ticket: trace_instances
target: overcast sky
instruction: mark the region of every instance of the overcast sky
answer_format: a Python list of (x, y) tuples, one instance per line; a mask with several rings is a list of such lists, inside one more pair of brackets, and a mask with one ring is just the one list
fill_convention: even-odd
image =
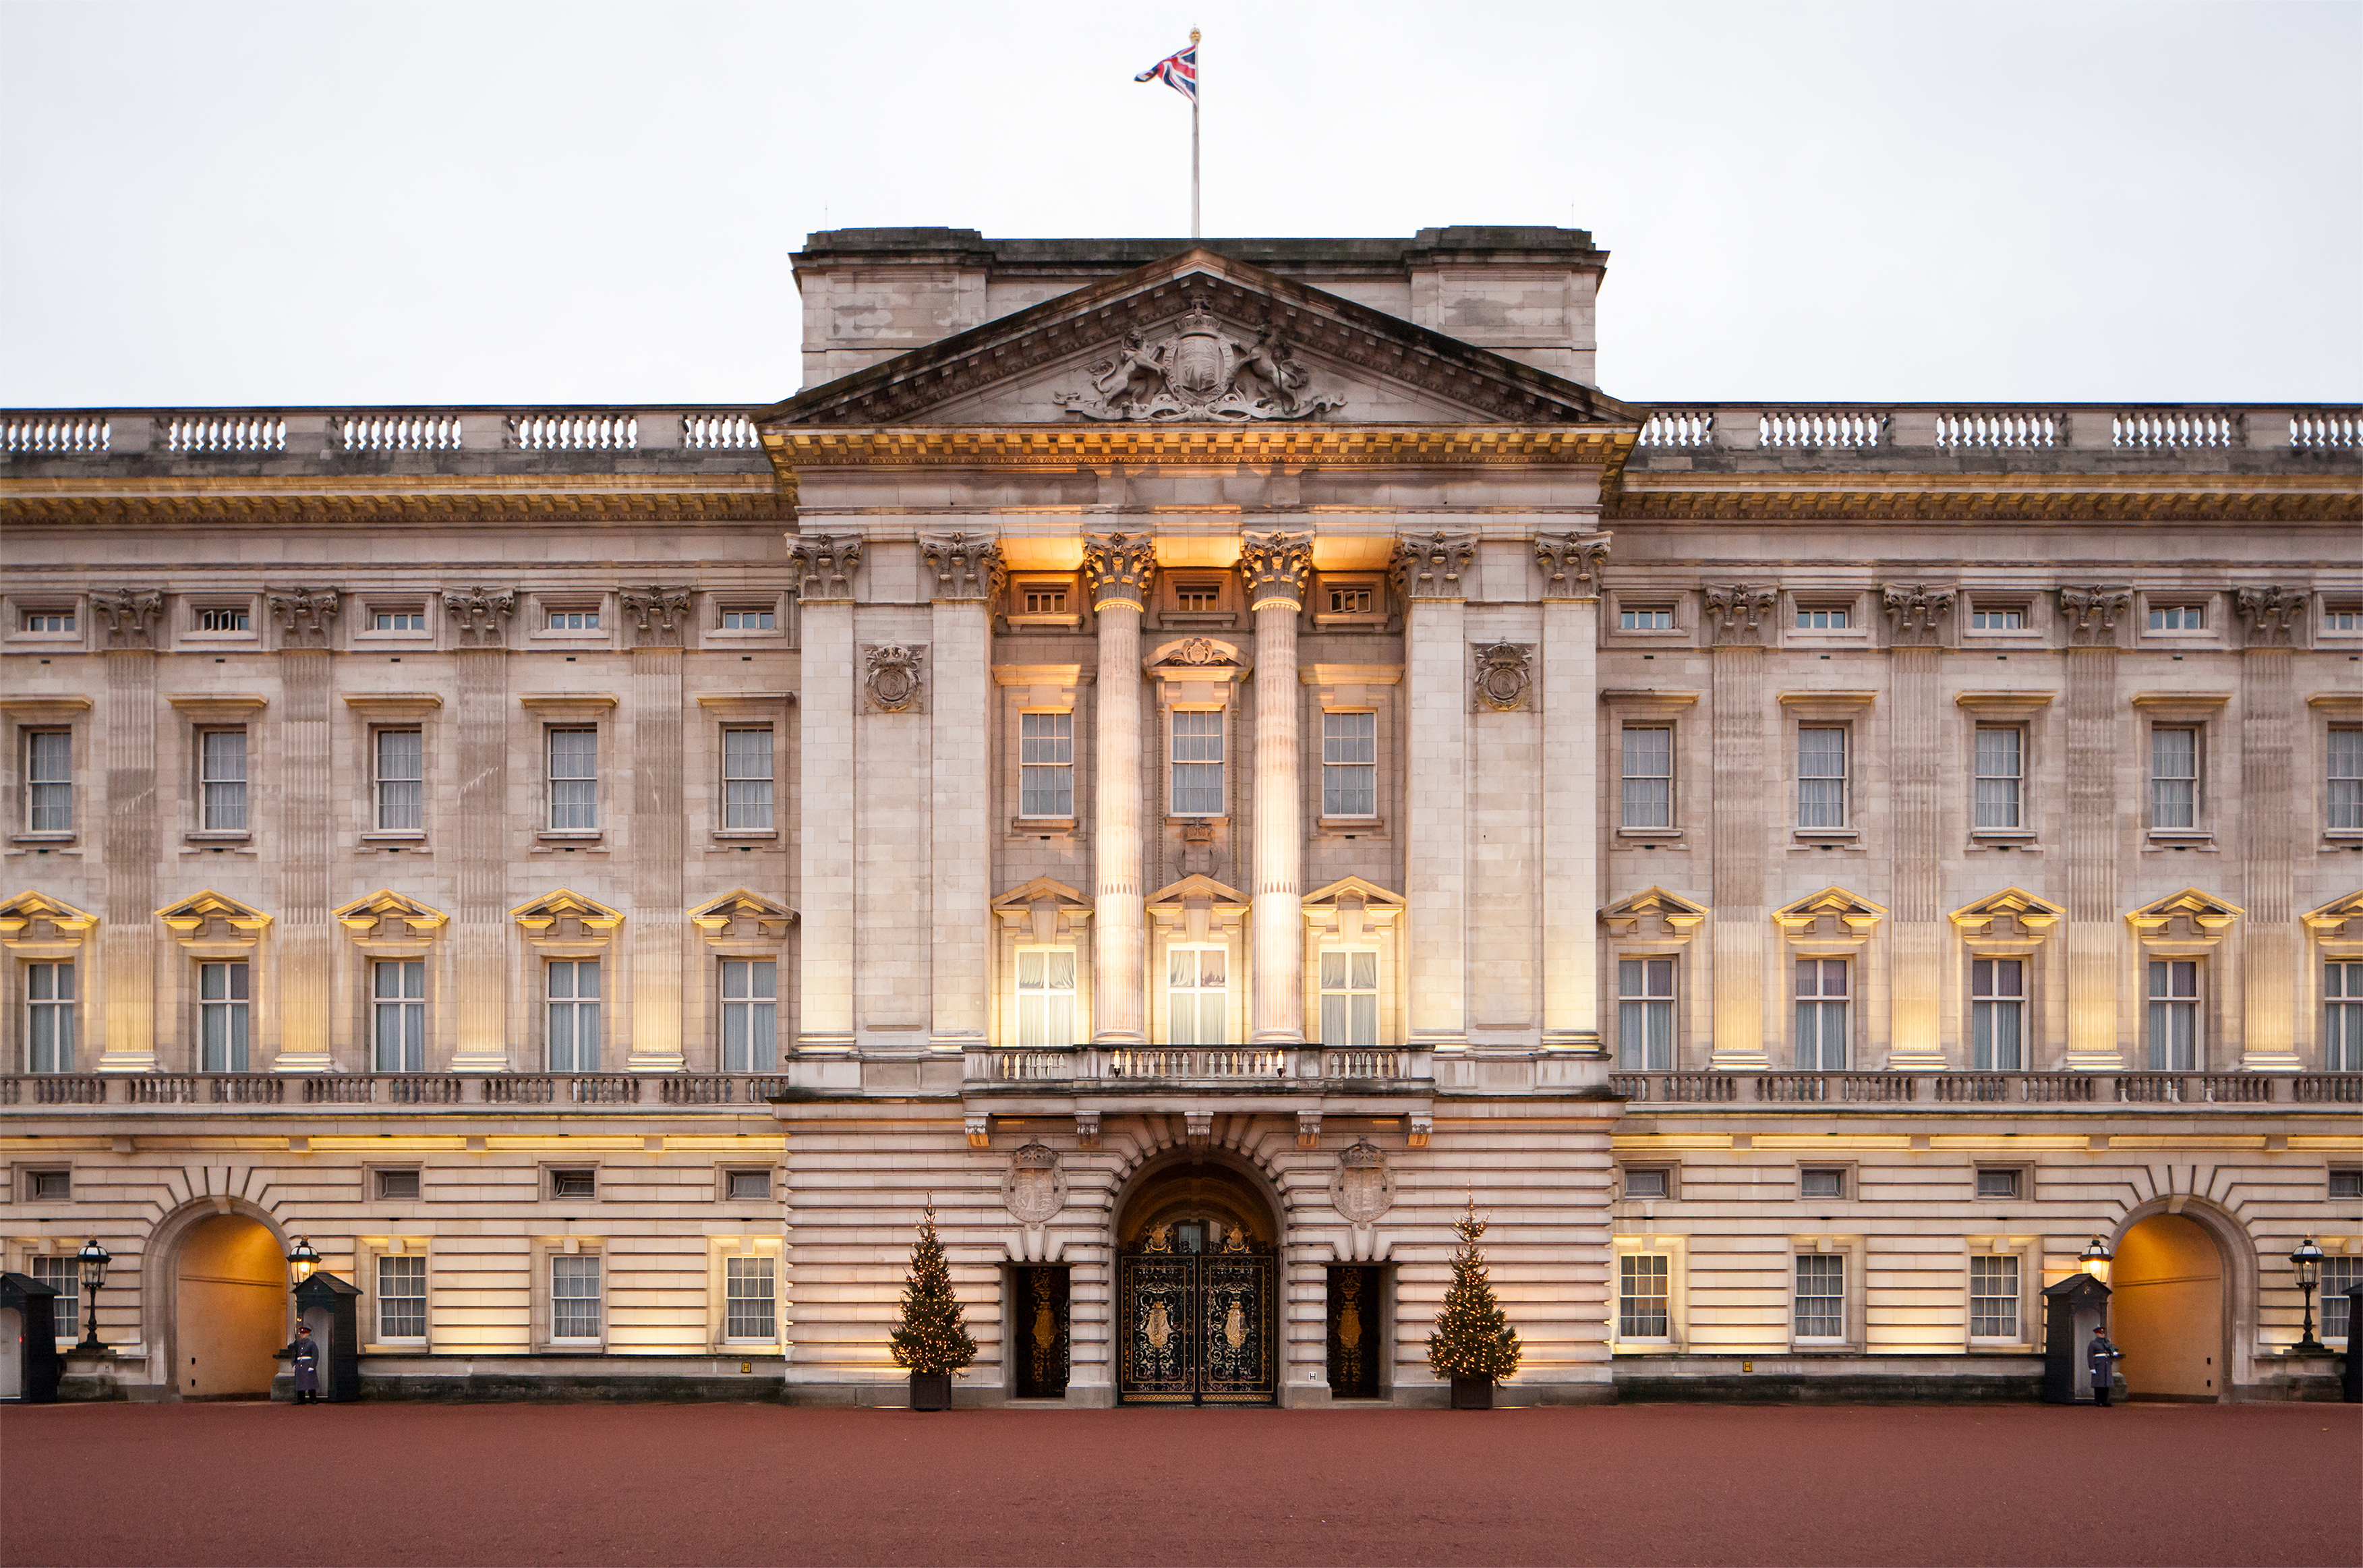
[(1188, 105), (1166, 87), (1131, 78), (1203, 28), (1207, 234), (1399, 236), (1437, 223), (1581, 226), (1613, 254), (1601, 306), (1600, 384), (1628, 399), (2310, 400), (2363, 399), (2363, 5), (1415, 3), (823, 4), (114, 4), (0, 2), (0, 404), (22, 406), (365, 403), (769, 401), (797, 390), (798, 306), (787, 255), (825, 227), (949, 224), (1000, 237), (1187, 234)]

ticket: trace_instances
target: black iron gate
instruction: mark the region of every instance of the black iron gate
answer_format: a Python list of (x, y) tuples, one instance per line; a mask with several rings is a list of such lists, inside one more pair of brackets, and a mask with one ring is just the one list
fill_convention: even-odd
[(1171, 1226), (1153, 1231), (1142, 1247), (1119, 1256), (1117, 1338), (1119, 1400), (1128, 1404), (1269, 1404), (1277, 1398), (1277, 1354), (1274, 1340), (1274, 1257), (1250, 1249), (1236, 1229), (1221, 1251), (1207, 1253), (1175, 1248)]
[(1058, 1398), (1065, 1396), (1069, 1376), (1069, 1270), (1059, 1266), (1020, 1266), (1012, 1271), (1014, 1396), (1020, 1398)]
[(1326, 1318), (1328, 1380), (1333, 1397), (1369, 1399), (1381, 1397), (1381, 1364), (1383, 1270), (1368, 1265), (1340, 1265), (1328, 1268)]

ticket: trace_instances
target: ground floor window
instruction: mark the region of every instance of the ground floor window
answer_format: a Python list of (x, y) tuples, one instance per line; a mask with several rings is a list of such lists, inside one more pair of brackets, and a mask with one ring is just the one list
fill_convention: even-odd
[(1979, 1256), (1970, 1258), (1970, 1333), (1973, 1338), (2016, 1340), (2019, 1336), (2019, 1259), (2015, 1256)]
[(377, 1261), (378, 1335), (381, 1340), (425, 1339), (427, 1332), (426, 1298), (426, 1258), (419, 1256), (381, 1256)]
[(1836, 1254), (1802, 1254), (1795, 1257), (1794, 1333), (1798, 1340), (1842, 1340), (1845, 1335), (1845, 1258)]
[(1627, 1254), (1619, 1257), (1618, 1338), (1625, 1340), (1664, 1339), (1670, 1335), (1670, 1257), (1664, 1254)]
[(768, 1255), (731, 1256), (726, 1259), (726, 1337), (734, 1340), (771, 1340), (776, 1337), (774, 1260)]
[(61, 1340), (77, 1337), (81, 1328), (81, 1314), (79, 1303), (79, 1262), (74, 1256), (37, 1256), (29, 1259), (28, 1273), (37, 1281), (51, 1285), (57, 1292), (52, 1309), (53, 1333)]
[(2363, 1279), (2363, 1258), (2349, 1256), (2331, 1256), (2322, 1262), (2319, 1272), (2319, 1337), (2325, 1340), (2351, 1338), (2351, 1305), (2346, 1292)]
[(559, 1255), (550, 1257), (551, 1337), (555, 1340), (598, 1340), (602, 1334), (603, 1320), (601, 1258), (596, 1255)]

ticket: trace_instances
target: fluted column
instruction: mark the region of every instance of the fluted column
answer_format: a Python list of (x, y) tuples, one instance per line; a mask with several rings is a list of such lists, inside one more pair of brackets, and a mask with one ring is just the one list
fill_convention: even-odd
[(988, 1027), (993, 840), (987, 813), (994, 794), (989, 774), (991, 707), (989, 598), (1003, 575), (999, 548), (989, 535), (958, 533), (921, 538), (922, 556), (931, 577), (932, 700), (930, 704), (932, 940), (929, 969), (933, 989), (930, 1045), (952, 1052), (985, 1041)]
[(1146, 1041), (1143, 858), (1140, 628), (1148, 590), (1157, 570), (1152, 539), (1115, 533), (1086, 539), (1084, 567), (1097, 626), (1096, 737), (1093, 853), (1094, 865), (1093, 995), (1094, 1040), (1122, 1043)]
[(1766, 753), (1763, 640), (1777, 597), (1770, 588), (1734, 587), (1710, 589), (1703, 596), (1707, 622), (1715, 633), (1711, 657), (1713, 892), (1710, 929), (1713, 1009), (1712, 1066), (1726, 1070), (1764, 1070), (1770, 1065), (1765, 1037), (1765, 985), (1769, 960), (1769, 917), (1765, 897), (1768, 808), (1763, 784)]
[(1598, 698), (1599, 615), (1602, 574), (1613, 536), (1601, 532), (1537, 536), (1535, 552), (1545, 577), (1542, 608), (1542, 697), (1544, 707), (1541, 898), (1544, 941), (1544, 1044), (1550, 1049), (1601, 1051), (1597, 910), (1601, 903), (1600, 862)]
[(2298, 1072), (2296, 968), (2301, 947), (2294, 895), (2294, 868), (2299, 826), (2293, 763), (2294, 725), (2292, 628), (2304, 617), (2304, 599), (2299, 593), (2275, 588), (2243, 588), (2235, 602), (2247, 628), (2241, 695), (2242, 795), (2241, 858), (2247, 914), (2240, 926), (2243, 1010), (2242, 1070)]
[(444, 603), (460, 643), (455, 651), (459, 784), (454, 832), (456, 895), (451, 931), (458, 985), (458, 1029), (452, 1064), (453, 1072), (500, 1072), (511, 1069), (506, 1010), (508, 979), (505, 882), (511, 820), (507, 797), (508, 728), (506, 634), (516, 595), (476, 589), (446, 594)]
[(854, 1043), (855, 784), (853, 598), (852, 578), (861, 563), (862, 543), (857, 537), (790, 536), (790, 556), (799, 582), (800, 704), (802, 711), (799, 785), (799, 1053), (850, 1052)]
[(327, 630), (340, 606), (336, 589), (274, 591), (267, 596), (282, 637), (279, 739), (281, 755), (279, 896), (274, 940), (279, 1002), (279, 1048), (272, 1065), (280, 1072), (325, 1072), (333, 1069), (330, 985), (335, 940), (331, 921), (329, 712), (332, 675)]
[(125, 590), (93, 594), (93, 610), (105, 624), (105, 692), (99, 744), (105, 771), (104, 841), (105, 898), (97, 945), (104, 1004), (104, 1046), (96, 1066), (101, 1072), (148, 1072), (157, 1068), (156, 980), (158, 950), (156, 875), (160, 847), (156, 772), (157, 658), (152, 646), (152, 626), (162, 602), (161, 593)]
[(1893, 783), (1890, 994), (1891, 1036), (1887, 1066), (1891, 1071), (1930, 1072), (1943, 1068), (1939, 984), (1945, 923), (1941, 902), (1943, 768), (1947, 752), (1941, 740), (1940, 637), (1956, 598), (1951, 591), (1897, 585), (1885, 588), (1882, 606), (1891, 623), (1893, 717), (1891, 773)]
[(686, 1066), (683, 1045), (684, 972), (687, 938), (683, 641), (692, 595), (687, 587), (654, 587), (619, 592), (618, 604), (634, 628), (630, 725), (634, 797), (629, 849), (633, 909), (626, 930), (632, 965), (629, 1071), (680, 1072)]
[(1469, 677), (1464, 579), (1476, 555), (1473, 535), (1439, 533), (1406, 538), (1398, 544), (1395, 570), (1406, 604), (1406, 881), (1410, 1041), (1450, 1049), (1465, 1049), (1468, 1038), (1467, 684)]
[(1304, 1038), (1303, 965), (1301, 736), (1296, 639), (1304, 589), (1311, 572), (1310, 534), (1245, 534), (1240, 562), (1256, 630), (1256, 712), (1251, 917), (1253, 926), (1252, 1039), (1257, 1043), (1301, 1043)]
[(2121, 842), (2114, 770), (2121, 752), (2117, 707), (2117, 622), (2131, 601), (2128, 589), (2060, 589), (2060, 609), (2069, 636), (2064, 706), (2067, 722), (2067, 811), (2063, 840), (2067, 887), (2068, 1032), (2065, 1064), (2069, 1070), (2113, 1072), (2123, 1069), (2118, 1007), (2122, 939), (2116, 877)]

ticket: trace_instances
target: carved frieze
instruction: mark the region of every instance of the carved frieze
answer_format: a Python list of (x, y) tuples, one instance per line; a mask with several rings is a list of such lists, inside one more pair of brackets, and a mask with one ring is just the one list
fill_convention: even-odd
[(1777, 600), (1776, 591), (1769, 587), (1730, 585), (1707, 588), (1703, 596), (1707, 624), (1714, 629), (1716, 647), (1762, 646)]
[(1275, 325), (1261, 326), (1251, 343), (1227, 335), (1203, 297), (1193, 296), (1188, 313), (1166, 334), (1153, 339), (1140, 330), (1129, 330), (1108, 356), (1089, 365), (1091, 390), (1053, 395), (1054, 403), (1081, 417), (1101, 420), (1168, 420), (1193, 419), (1266, 420), (1307, 418), (1345, 406), (1343, 396), (1310, 395), (1310, 374)]
[(2237, 588), (2234, 595), (2236, 613), (2247, 628), (2247, 645), (2251, 647), (2290, 646), (2293, 632), (2302, 620), (2305, 601), (2300, 593), (2276, 586)]
[(863, 543), (859, 536), (801, 535), (790, 545), (789, 557), (797, 579), (799, 599), (807, 604), (818, 600), (850, 600), (853, 596), (852, 578), (861, 564)]
[(1137, 609), (1146, 609), (1148, 595), (1158, 569), (1153, 540), (1146, 535), (1113, 534), (1089, 537), (1085, 539), (1083, 570), (1094, 611), (1111, 604), (1127, 604)]
[(328, 646), (330, 624), (339, 612), (341, 596), (336, 588), (266, 590), (266, 603), (280, 624), (283, 647), (294, 649), (324, 649)]
[(1465, 596), (1462, 578), (1475, 558), (1476, 543), (1474, 535), (1448, 533), (1439, 530), (1428, 536), (1409, 536), (1399, 541), (1393, 563), (1397, 583), (1406, 596), (1416, 598), (1459, 598)]
[(1057, 1216), (1065, 1207), (1068, 1184), (1055, 1151), (1038, 1142), (1029, 1142), (1014, 1151), (1000, 1190), (1005, 1210), (1024, 1226), (1039, 1227)]
[(2095, 585), (2087, 587), (2063, 587), (2058, 590), (2059, 606), (2071, 645), (2102, 646), (2114, 644), (2117, 621), (2132, 602), (2130, 589)]
[(637, 647), (682, 647), (691, 602), (690, 588), (656, 586), (645, 589), (625, 589), (618, 592), (618, 602), (625, 615), (633, 620)]
[(93, 610), (105, 622), (105, 646), (109, 649), (153, 649), (153, 623), (162, 608), (163, 594), (154, 590), (139, 591), (127, 588), (114, 591), (94, 591), (90, 596)]
[(865, 671), (864, 686), (866, 697), (874, 709), (891, 714), (922, 710), (924, 645), (886, 644), (862, 646)]
[(1243, 533), (1239, 567), (1247, 580), (1250, 610), (1276, 604), (1301, 610), (1305, 585), (1312, 573), (1310, 533)]
[(1613, 536), (1606, 532), (1591, 533), (1537, 534), (1534, 542), (1537, 561), (1546, 575), (1545, 598), (1597, 598), (1601, 592), (1602, 575)]
[(997, 592), (1006, 576), (999, 546), (992, 535), (958, 532), (920, 537), (923, 559), (937, 579), (930, 597), (939, 600), (984, 599)]
[(1957, 594), (1949, 589), (1931, 589), (1920, 584), (1902, 585), (1890, 584), (1882, 589), (1882, 608), (1892, 626), (1892, 642), (1898, 646), (1932, 644), (1941, 640), (1942, 621), (1952, 613)]
[(458, 634), (460, 646), (505, 647), (508, 622), (516, 608), (516, 594), (512, 590), (495, 591), (475, 588), (446, 592), (442, 601)]
[(1395, 1187), (1382, 1151), (1366, 1141), (1358, 1141), (1341, 1152), (1330, 1184), (1331, 1204), (1339, 1215), (1357, 1227), (1374, 1223), (1392, 1207)]
[(1529, 706), (1533, 684), (1532, 663), (1534, 645), (1503, 641), (1475, 647), (1473, 682), (1476, 700), (1489, 710), (1503, 712), (1518, 710)]

